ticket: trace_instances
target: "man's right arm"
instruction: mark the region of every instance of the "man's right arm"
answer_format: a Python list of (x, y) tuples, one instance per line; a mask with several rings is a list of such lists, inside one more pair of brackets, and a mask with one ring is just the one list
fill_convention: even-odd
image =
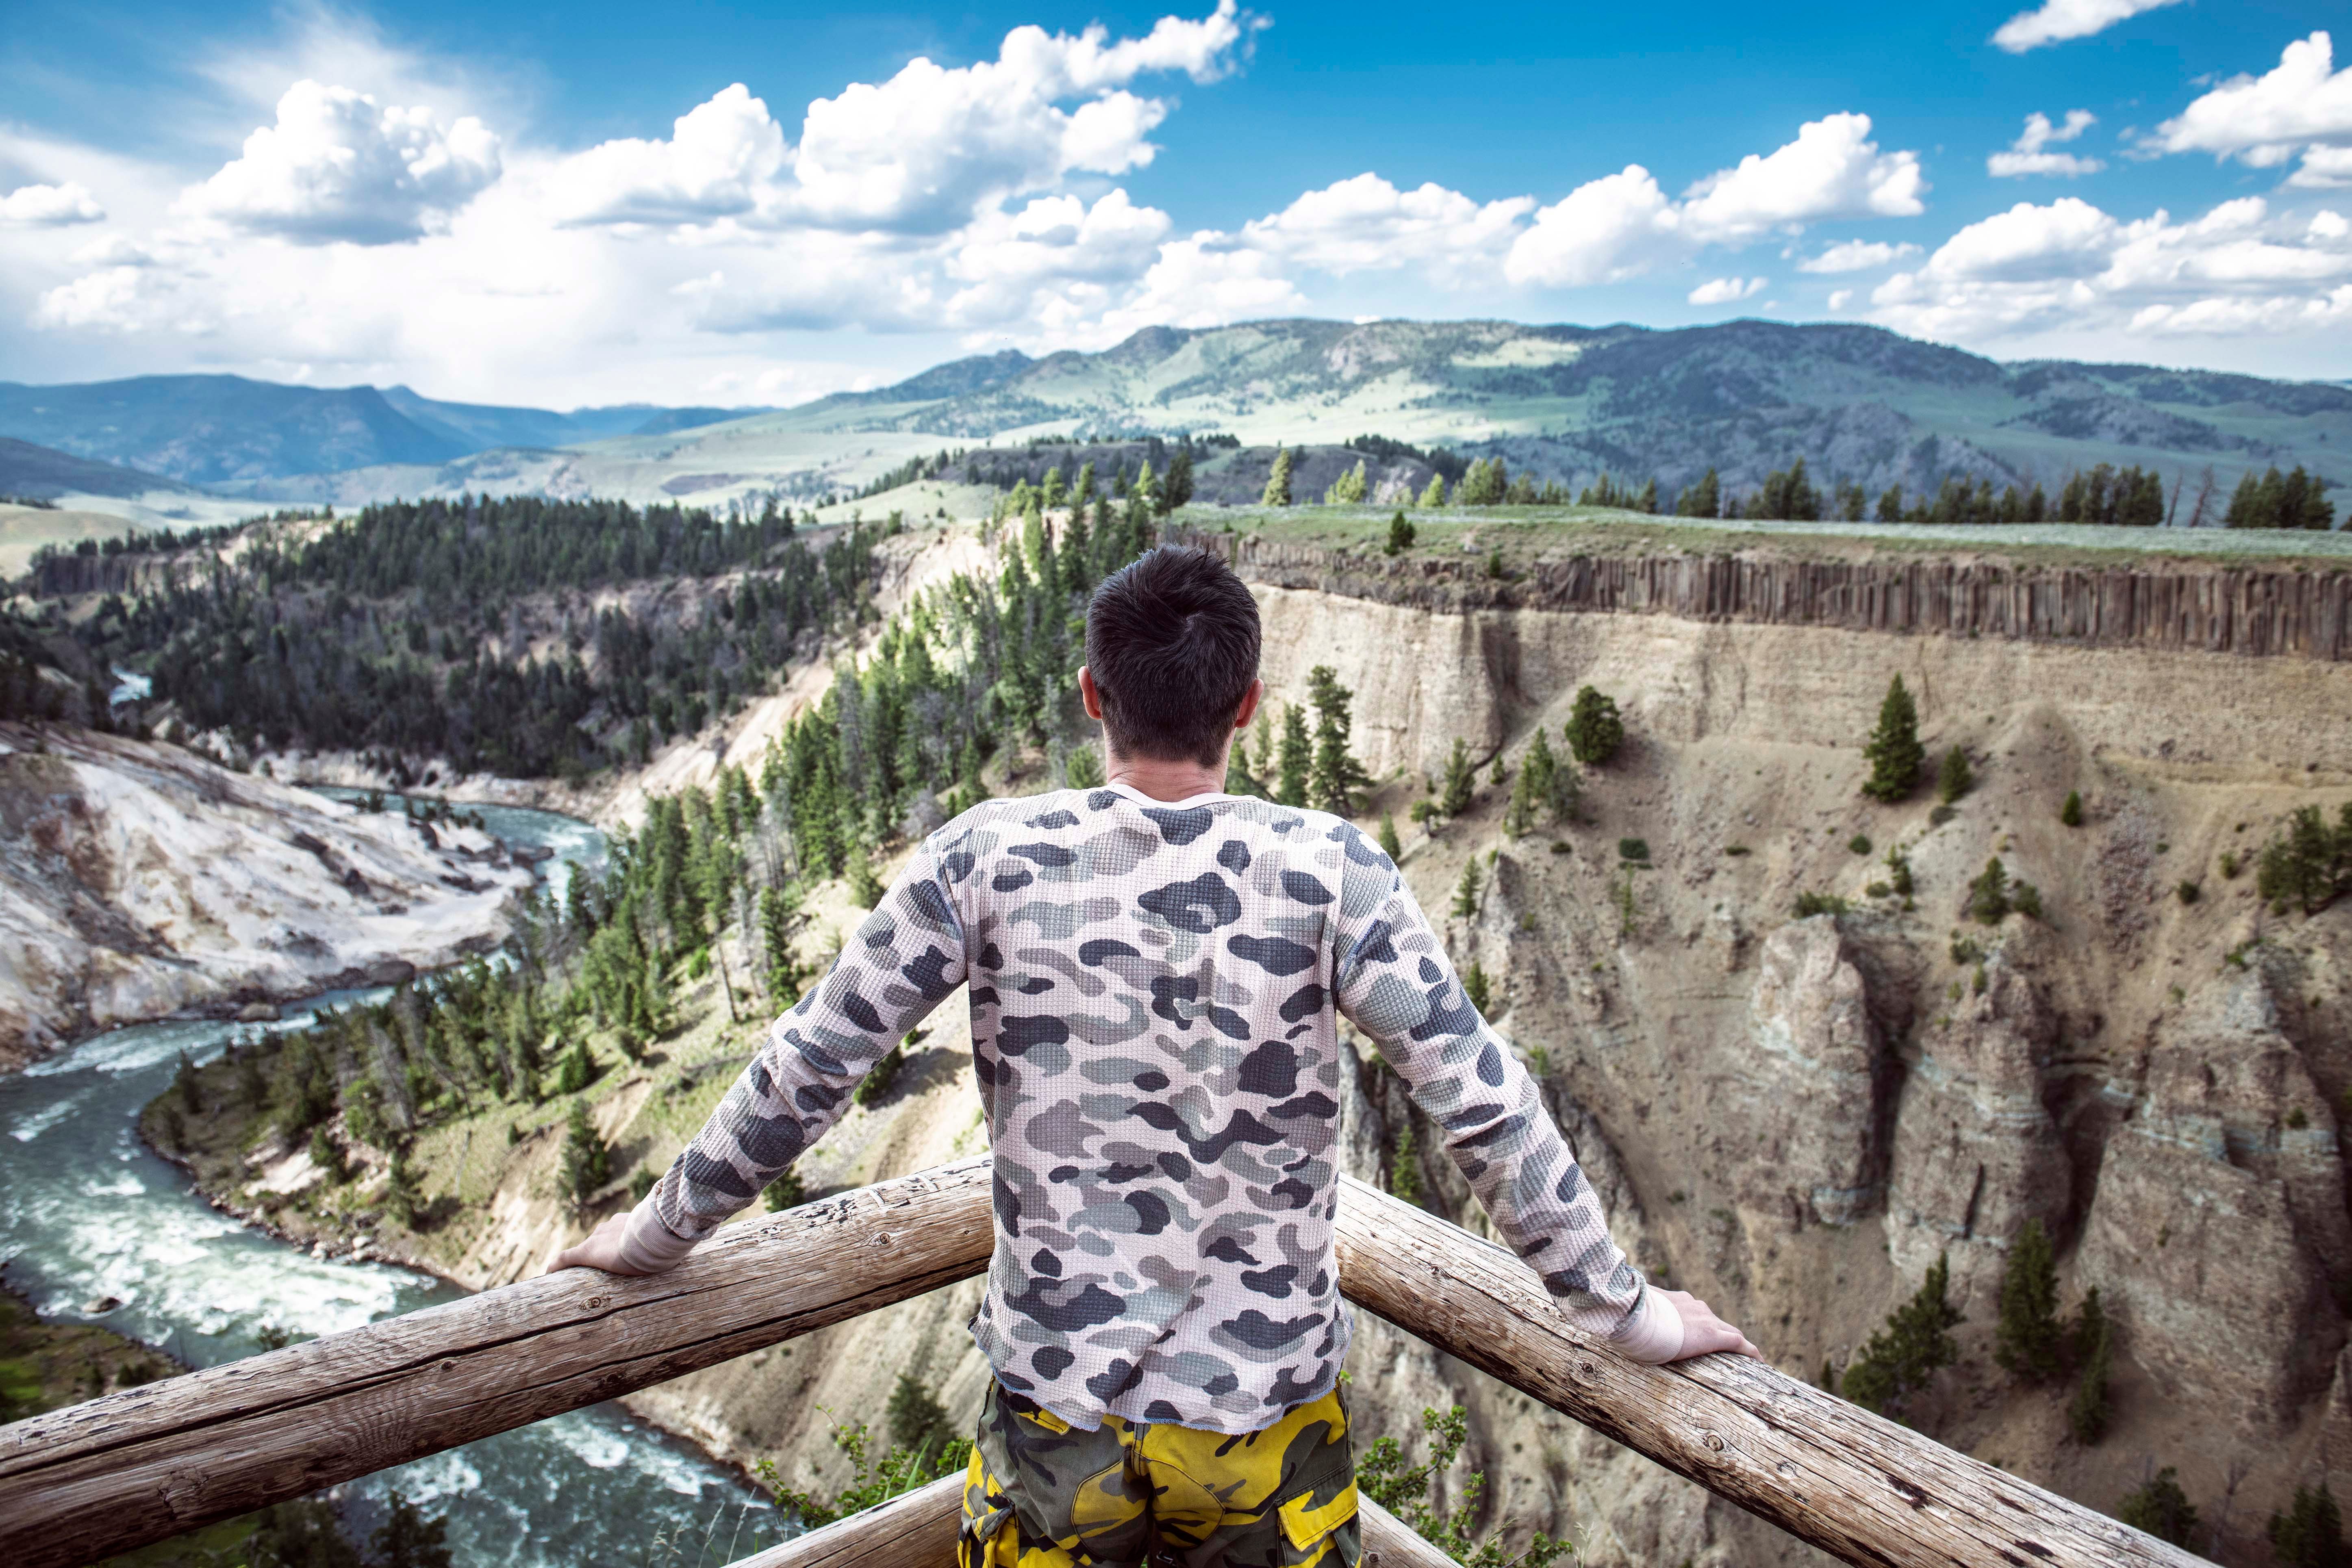
[(747, 1206), (836, 1121), (868, 1070), (965, 980), (964, 933), (950, 883), (952, 866), (926, 842), (847, 943), (829, 973), (770, 1027), (763, 1045), (695, 1137), (622, 1226), (558, 1257), (554, 1268), (583, 1263), (633, 1275), (656, 1272), (675, 1265), (716, 1227)]

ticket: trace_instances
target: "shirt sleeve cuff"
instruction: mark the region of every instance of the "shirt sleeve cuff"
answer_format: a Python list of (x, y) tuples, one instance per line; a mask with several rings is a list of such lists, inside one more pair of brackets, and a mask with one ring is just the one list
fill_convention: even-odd
[(620, 1244), (620, 1259), (625, 1267), (642, 1275), (664, 1272), (678, 1264), (692, 1251), (696, 1242), (677, 1237), (661, 1220), (656, 1211), (656, 1194), (650, 1194), (633, 1209)]
[(1663, 1364), (1677, 1359), (1684, 1346), (1684, 1327), (1679, 1312), (1659, 1289), (1645, 1284), (1636, 1308), (1611, 1338), (1611, 1346), (1632, 1360), (1652, 1364)]

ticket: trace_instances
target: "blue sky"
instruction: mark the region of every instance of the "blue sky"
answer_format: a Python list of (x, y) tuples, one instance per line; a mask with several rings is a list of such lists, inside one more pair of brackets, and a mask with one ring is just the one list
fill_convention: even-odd
[(1098, 347), (1155, 321), (1196, 325), (1272, 314), (1467, 316), (1671, 326), (1734, 317), (1871, 321), (2009, 359), (2056, 353), (2336, 378), (2352, 363), (2352, 29), (2332, 48), (2340, 5), (2135, 0), (2011, 4), (1754, 7), (1464, 7), (1456, 14), (1338, 5), (847, 11), (701, 5), (412, 5), (383, 11), (212, 4), (15, 8), (9, 22), (10, 98), (0, 112), (0, 377), (38, 381), (202, 368), (330, 384), (404, 381), (434, 395), (499, 401), (789, 402), (991, 347)]

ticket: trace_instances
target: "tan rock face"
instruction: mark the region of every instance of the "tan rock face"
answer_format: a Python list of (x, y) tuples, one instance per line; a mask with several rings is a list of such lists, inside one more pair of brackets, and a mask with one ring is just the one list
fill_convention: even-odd
[(1836, 919), (1820, 916), (1782, 925), (1762, 943), (1745, 1039), (1731, 1041), (1713, 1077), (1712, 1113), (1727, 1142), (1741, 1207), (1797, 1228), (1807, 1223), (1852, 1224), (1875, 1205), (1885, 1187), (1881, 1108), (1894, 1065), (1871, 1009), (1864, 978)]
[(2289, 1425), (2326, 1385), (2346, 1333), (2332, 1288), (2352, 1258), (2335, 1121), (2294, 1043), (2281, 1029), (2271, 974), (2261, 966), (2233, 972), (2191, 995), (2182, 1015), (2165, 1021), (2150, 1051), (2139, 1101), (2107, 1145), (2081, 1250), (2081, 1276), (2112, 1302), (2132, 1355), (2218, 1412), (2261, 1429)]
[(2028, 1219), (2038, 1219), (2055, 1241), (2066, 1237), (2071, 1185), (2070, 1164), (2056, 1125), (2043, 1101), (2043, 1078), (2057, 1035), (2057, 1021), (2035, 984), (1999, 952), (1985, 963), (1985, 990), (1964, 984), (1962, 996), (1921, 1029), (1918, 1058), (1909, 1066), (1897, 1099), (1885, 1226), (1891, 1256), (1901, 1276), (1922, 1275), (1940, 1253), (1950, 1259), (1954, 1299), (1964, 1310), (1990, 1313), (2011, 1243)]

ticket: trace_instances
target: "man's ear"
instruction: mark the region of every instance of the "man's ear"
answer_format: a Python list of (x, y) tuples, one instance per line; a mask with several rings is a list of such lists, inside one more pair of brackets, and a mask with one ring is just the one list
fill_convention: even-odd
[[(1245, 729), (1255, 716), (1263, 696), (1263, 679), (1253, 679), (1235, 711), (1234, 727), (1236, 731)], [(1083, 683), (1085, 674), (1082, 670), (1081, 679)]]
[(1102, 721), (1103, 715), (1099, 693), (1088, 668), (1082, 665), (1077, 673), (1077, 681), (1085, 710), (1088, 718), (1098, 722)]

